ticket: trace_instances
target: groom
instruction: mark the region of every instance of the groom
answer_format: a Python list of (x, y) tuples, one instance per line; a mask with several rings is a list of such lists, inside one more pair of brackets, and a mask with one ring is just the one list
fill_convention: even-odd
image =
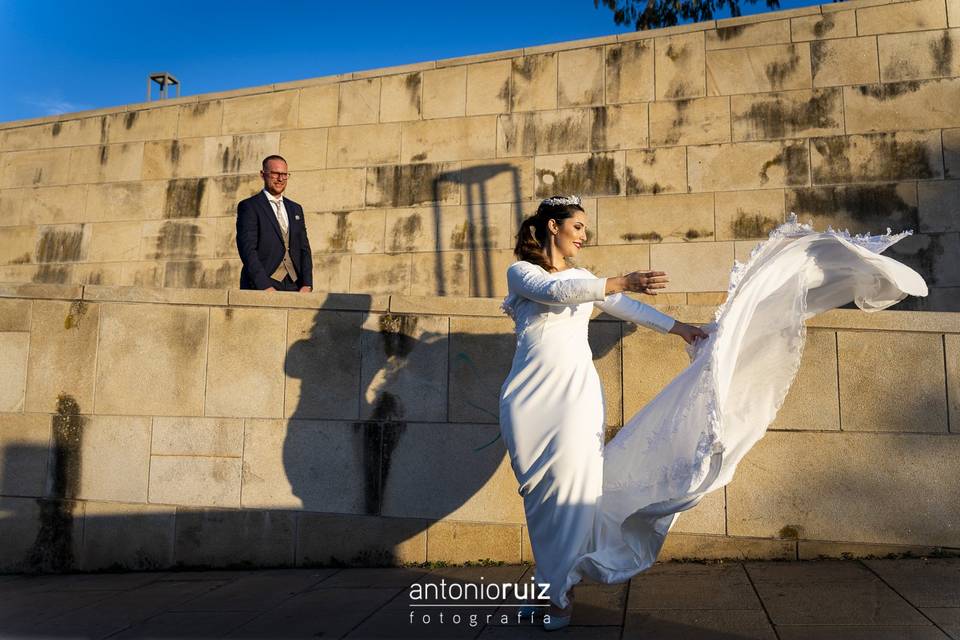
[(306, 293), (312, 291), (312, 258), (302, 208), (299, 204), (283, 196), (289, 177), (286, 161), (280, 155), (270, 155), (263, 160), (261, 174), (265, 188), (255, 195), (240, 202), (237, 211), (237, 248), (243, 264), (240, 279), (240, 288), (273, 291), (297, 291)]

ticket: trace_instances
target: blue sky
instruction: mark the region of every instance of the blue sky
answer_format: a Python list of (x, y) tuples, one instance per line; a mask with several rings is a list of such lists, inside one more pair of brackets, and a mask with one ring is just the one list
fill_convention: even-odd
[[(486, 0), (475, 2), (427, 0), (420, 1), (308, 2), (299, 0), (214, 2), (171, 0), (118, 2), (63, 0), (0, 0), (0, 122), (144, 101), (147, 73), (167, 70), (180, 79), (184, 96), (340, 73), (612, 34), (632, 30), (614, 24), (610, 9), (594, 6), (593, 0), (522, 1)], [(782, 9), (815, 3), (808, 0), (783, 0)], [(744, 7), (744, 14), (767, 10), (762, 2)]]

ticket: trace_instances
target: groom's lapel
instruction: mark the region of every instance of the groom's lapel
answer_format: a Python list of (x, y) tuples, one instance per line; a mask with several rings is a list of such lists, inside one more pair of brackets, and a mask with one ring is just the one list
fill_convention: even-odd
[(273, 207), (267, 198), (265, 191), (261, 191), (257, 200), (259, 203), (261, 208), (273, 227), (281, 241), (283, 240), (282, 231), (273, 208)]

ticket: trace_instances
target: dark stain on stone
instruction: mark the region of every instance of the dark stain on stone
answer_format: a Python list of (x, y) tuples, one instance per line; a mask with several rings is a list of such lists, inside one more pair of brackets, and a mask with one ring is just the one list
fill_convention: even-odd
[(904, 200), (894, 183), (882, 185), (866, 185), (838, 186), (794, 189), (787, 192), (788, 209), (795, 212), (800, 216), (824, 217), (835, 220), (839, 218), (849, 218), (851, 232), (875, 231), (880, 224), (897, 228), (918, 228), (918, 207)]
[(461, 225), (456, 225), (450, 235), (451, 246), (456, 249), (467, 249), (473, 246), (474, 231), (473, 226), (468, 220)]
[[(566, 162), (560, 171), (541, 169), (537, 171), (538, 184), (537, 197), (546, 197), (554, 193), (575, 193), (586, 196), (601, 195), (618, 195), (621, 191), (621, 181), (618, 175), (614, 157), (603, 154), (592, 154), (583, 162)], [(543, 179), (547, 176), (552, 176), (553, 180), (548, 185)]]
[(837, 127), (841, 125), (833, 117), (840, 94), (836, 88), (814, 92), (809, 100), (799, 103), (786, 101), (781, 95), (771, 100), (763, 100), (752, 103), (749, 110), (742, 115), (734, 116), (738, 120), (746, 120), (756, 134), (752, 139), (765, 138), (781, 138), (801, 131)]
[(380, 479), (381, 495), (385, 495), (385, 490), (389, 479), (393, 455), (397, 447), (407, 428), (407, 423), (397, 420), (393, 420), (384, 423), (382, 430), (382, 446), (380, 452)]
[(335, 231), (329, 238), (329, 244), (331, 249), (337, 251), (348, 251), (352, 241), (352, 235), (350, 231), (351, 226), (347, 218), (348, 212), (336, 212), (331, 215), (337, 216)]
[(12, 259), (8, 263), (12, 265), (23, 264), (29, 264), (31, 261), (31, 254), (27, 252), (20, 256)]
[(828, 47), (829, 43), (815, 41), (811, 43), (810, 53), (811, 57), (811, 66), (813, 78), (816, 78), (820, 69), (828, 55)]
[(789, 48), (789, 57), (784, 61), (780, 61), (768, 63), (765, 68), (765, 74), (770, 83), (772, 88), (781, 88), (786, 78), (790, 75), (795, 72), (799, 65), (800, 57), (796, 50), (796, 46), (792, 45)]
[(530, 81), (538, 70), (540, 66), (540, 60), (535, 56), (525, 56), (518, 59), (513, 60), (512, 68), (514, 73), (518, 75), (526, 81)]
[(497, 95), (498, 99), (508, 102), (510, 98), (510, 81), (509, 76), (504, 82), (500, 90)]
[(714, 235), (712, 231), (706, 230), (701, 230), (690, 228), (683, 236), (684, 241), (697, 240), (695, 239), (711, 237)]
[(738, 208), (738, 215), (730, 224), (730, 229), (735, 239), (748, 239), (766, 237), (777, 225), (779, 221), (760, 214), (749, 214)]
[[(371, 515), (379, 515), (381, 506), (381, 449), (382, 445), (381, 430), (381, 425), (374, 422), (357, 422), (352, 425), (355, 438), (359, 440), (361, 446), (357, 451), (363, 479), (364, 513)], [(376, 412), (380, 405), (389, 404), (393, 396), (385, 392), (379, 395)]]
[(411, 105), (415, 107), (418, 114), (421, 110), (421, 92), (422, 78), (420, 73), (410, 73), (405, 77), (404, 84), (408, 92), (408, 95)]
[(44, 264), (39, 266), (37, 271), (31, 280), (36, 283), (55, 284), (64, 284), (68, 282), (71, 269), (67, 266), (61, 265)]
[(945, 253), (940, 234), (932, 234), (930, 235), (917, 235), (906, 239), (894, 245), (885, 251), (886, 255), (903, 263), (919, 272), (928, 285), (934, 286), (938, 284), (937, 267)]
[(195, 257), (200, 236), (200, 229), (198, 225), (190, 223), (176, 221), (167, 221), (162, 224), (155, 242), (155, 248), (152, 259), (164, 259), (191, 258)]
[(663, 238), (658, 232), (636, 233), (630, 232), (621, 235), (621, 239), (622, 239), (628, 242), (634, 242), (640, 240), (650, 242), (661, 242)]
[(101, 145), (99, 152), (99, 161), (101, 165), (105, 165), (108, 161), (109, 155), (109, 150), (108, 145)]
[(387, 357), (406, 358), (414, 348), (416, 341), (413, 336), (419, 320), (414, 316), (405, 316), (385, 314), (380, 317), (379, 324), (379, 331), (381, 336), (384, 353)]
[(381, 206), (402, 207), (434, 202), (438, 199), (443, 200), (459, 189), (458, 174), (444, 171), (444, 166), (439, 163), (421, 163), (415, 164), (369, 167), (368, 174), (376, 189), (368, 189), (367, 206)]
[(52, 127), (52, 136), (55, 137), (59, 136), (60, 133), (62, 128), (62, 123), (60, 122), (55, 122)]
[(138, 118), (140, 112), (129, 112), (124, 115), (124, 125), (125, 129), (130, 130), (134, 125)]
[(930, 54), (934, 62), (934, 69), (937, 76), (947, 76), (951, 75), (953, 56), (953, 49), (950, 31), (945, 30), (938, 39), (929, 45)]
[(666, 49), (665, 54), (671, 61), (676, 62), (684, 57), (687, 53), (687, 45), (682, 45), (678, 46), (672, 42)]
[(807, 183), (808, 165), (808, 152), (805, 144), (791, 144), (783, 146), (778, 154), (772, 159), (765, 162), (762, 167), (760, 173), (761, 185), (769, 182), (768, 170), (774, 166), (780, 166), (784, 168), (786, 175), (786, 185), (798, 185)]
[(799, 538), (802, 527), (795, 525), (787, 525), (782, 527), (778, 533), (778, 537), (782, 539), (793, 539), (795, 540)]
[(390, 248), (393, 252), (410, 251), (415, 247), (417, 237), (421, 232), (423, 228), (423, 223), (422, 216), (418, 213), (413, 213), (399, 219), (395, 222), (391, 231), (392, 238)]
[(746, 25), (738, 25), (736, 26), (725, 27), (716, 29), (716, 35), (718, 40), (726, 42), (741, 36), (746, 29)]
[(73, 301), (66, 317), (65, 316), (64, 325), (65, 330), (69, 330), (75, 328), (79, 328), (82, 320), (89, 310), (87, 304), (82, 301)]
[(428, 154), (426, 153), (428, 152), (421, 152), (411, 157), (411, 161), (414, 162), (420, 162), (427, 159)]
[(823, 158), (814, 175), (814, 181), (819, 183), (865, 181), (892, 181), (906, 179), (923, 179), (939, 177), (930, 162), (929, 150), (923, 142), (914, 140), (905, 141), (897, 140), (897, 133), (882, 133), (863, 136), (870, 146), (870, 153), (863, 153), (863, 158), (857, 166), (853, 166), (849, 157), (850, 145), (848, 139), (837, 137), (814, 139), (813, 144)]
[(908, 82), (888, 83), (877, 85), (864, 85), (857, 87), (858, 92), (863, 96), (870, 97), (882, 101), (889, 100), (910, 93), (916, 92), (920, 87), (919, 81), (906, 81)]
[(816, 22), (813, 28), (813, 32), (816, 38), (822, 38), (835, 28), (835, 19), (832, 15), (828, 14)]
[(101, 144), (105, 143), (108, 137), (108, 131), (109, 125), (108, 120), (105, 116), (100, 118), (100, 140)]
[(163, 287), (214, 289), (228, 288), (233, 286), (238, 276), (237, 270), (228, 261), (224, 261), (216, 269), (205, 267), (203, 263), (198, 260), (189, 260), (185, 261), (170, 261), (165, 263)]
[(41, 228), (37, 252), (37, 261), (41, 263), (64, 262), (74, 262), (82, 259), (83, 226), (79, 224), (79, 228), (62, 229), (56, 228)]
[(680, 138), (682, 133), (681, 128), (688, 123), (686, 112), (691, 102), (691, 99), (681, 99), (672, 103), (675, 110), (674, 118), (671, 123), (671, 127), (665, 136), (664, 143), (668, 145), (676, 144)]
[(175, 139), (171, 141), (168, 151), (169, 158), (172, 165), (177, 165), (179, 162), (181, 153), (180, 148), (180, 141)]
[(206, 187), (207, 178), (187, 178), (171, 180), (167, 184), (163, 218), (167, 219), (186, 218), (196, 218), (200, 216), (202, 202)]
[(607, 129), (609, 122), (610, 114), (606, 106), (592, 107), (591, 132), (590, 130), (591, 144), (591, 149), (598, 150), (605, 150), (607, 147)]
[(46, 498), (36, 499), (40, 511), (38, 532), (29, 555), (29, 566), (33, 572), (52, 572), (65, 571), (74, 567), (73, 512), (75, 503), (70, 500), (78, 494), (82, 468), (81, 453), (85, 422), (76, 399), (66, 394), (60, 394), (57, 399), (56, 413), (52, 419), (52, 432), (53, 438), (48, 469)]

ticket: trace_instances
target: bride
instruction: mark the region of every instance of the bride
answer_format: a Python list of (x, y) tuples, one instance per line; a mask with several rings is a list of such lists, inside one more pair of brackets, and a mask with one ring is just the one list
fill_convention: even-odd
[[(547, 630), (569, 625), (573, 585), (586, 576), (605, 583), (623, 582), (652, 565), (679, 512), (694, 507), (705, 494), (730, 482), (738, 462), (763, 433), (781, 405), (798, 368), (805, 335), (804, 319), (854, 300), (864, 311), (880, 310), (910, 295), (927, 295), (926, 285), (917, 272), (878, 253), (906, 235), (856, 236), (830, 231), (818, 233), (792, 219), (771, 233), (770, 239), (756, 248), (747, 264), (734, 267), (727, 299), (717, 312), (715, 322), (702, 329), (676, 320), (620, 293), (626, 291), (654, 294), (667, 285), (666, 273), (656, 271), (634, 272), (625, 276), (598, 278), (585, 269), (569, 267), (565, 261), (576, 256), (586, 240), (587, 219), (578, 196), (552, 197), (542, 201), (535, 214), (522, 222), (514, 251), (518, 259), (507, 270), (508, 290), (502, 309), (514, 319), (517, 343), (512, 368), (500, 391), (500, 426), (523, 502), (536, 567), (535, 582), (549, 584), (550, 607), (543, 619)], [(586, 334), (593, 308), (659, 332), (676, 334), (686, 342), (692, 363), (604, 446), (604, 401)]]

